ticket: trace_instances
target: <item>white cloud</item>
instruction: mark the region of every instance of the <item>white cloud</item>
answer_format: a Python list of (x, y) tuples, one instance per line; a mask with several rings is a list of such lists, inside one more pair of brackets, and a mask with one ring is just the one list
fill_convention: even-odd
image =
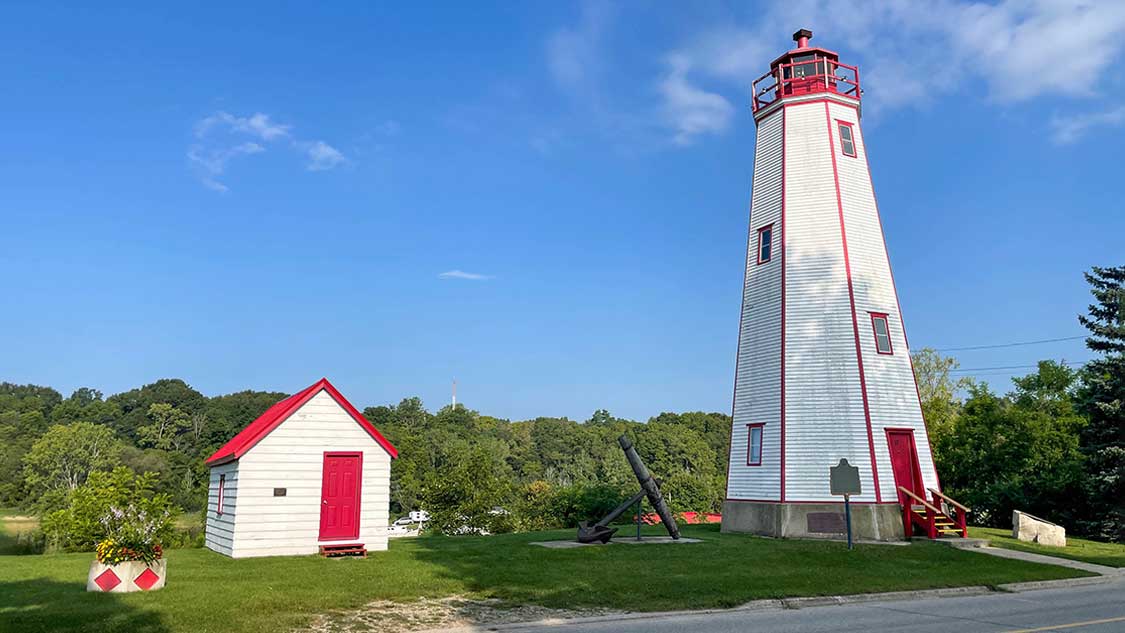
[(1119, 1), (1095, 3), (1087, 0), (1016, 2), (1010, 0), (998, 5), (973, 4), (956, 8), (956, 25), (948, 33), (952, 47), (961, 53), (965, 71), (982, 73), (992, 95), (1001, 101), (1020, 101), (1046, 94), (1054, 95), (1087, 96), (1093, 94), (1098, 86), (1101, 74), (1121, 51), (1125, 28), (1125, 4)]
[(187, 156), (189, 160), (196, 169), (200, 171), (201, 181), (207, 188), (224, 193), (230, 189), (217, 179), (224, 172), (229, 161), (237, 156), (257, 154), (266, 150), (263, 146), (253, 142), (247, 142), (232, 147), (213, 149), (208, 149), (201, 145), (194, 145), (190, 147)]
[(1101, 112), (1094, 112), (1064, 117), (1056, 116), (1051, 119), (1052, 140), (1059, 144), (1067, 144), (1075, 142), (1092, 130), (1100, 128), (1108, 128), (1125, 126), (1125, 106), (1120, 106)]
[(581, 21), (576, 28), (569, 27), (557, 29), (547, 40), (546, 47), (548, 66), (554, 79), (561, 87), (576, 88), (596, 74), (602, 55), (601, 51), (602, 37), (612, 17), (610, 6), (603, 2), (590, 2), (583, 4)]
[[(269, 115), (259, 112), (243, 118), (224, 111), (219, 111), (200, 120), (194, 126), (195, 142), (188, 148), (187, 157), (193, 170), (197, 172), (203, 185), (218, 192), (229, 192), (229, 187), (220, 180), (232, 159), (265, 152), (269, 144), (287, 140), (283, 145), (304, 153), (307, 159), (306, 168), (310, 171), (322, 171), (332, 169), (347, 162), (346, 157), (337, 149), (320, 140), (311, 142), (298, 140), (291, 132), (293, 126), (276, 123)], [(247, 137), (254, 139), (248, 142)]]
[(261, 113), (255, 113), (249, 117), (237, 117), (226, 112), (220, 111), (201, 120), (196, 126), (195, 133), (197, 138), (202, 138), (217, 127), (224, 127), (230, 132), (248, 134), (265, 141), (270, 141), (289, 136), (290, 126), (277, 124), (271, 121), (268, 115)]
[[(1108, 81), (1125, 45), (1125, 1), (1095, 2), (1088, 0), (1007, 0), (994, 4), (953, 0), (906, 0), (884, 4), (860, 0), (791, 0), (748, 11), (742, 19), (724, 17), (722, 26), (702, 29), (669, 55), (681, 61), (661, 83), (665, 110), (681, 111), (685, 91), (697, 90), (701, 77), (711, 78), (744, 101), (749, 101), (748, 84), (768, 70), (768, 62), (793, 44), (786, 39), (799, 26), (810, 26), (820, 37), (813, 42), (842, 51), (844, 62), (861, 65), (866, 113), (899, 107), (922, 106), (938, 97), (983, 87), (988, 100), (1001, 104), (1025, 102), (1042, 97), (1084, 98), (1096, 94)], [(682, 142), (685, 137), (684, 117), (669, 117), (668, 124), (675, 140)], [(714, 105), (711, 120), (720, 121), (722, 107)], [(709, 120), (690, 115), (688, 121)], [(717, 125), (706, 131), (722, 131)]]
[(333, 147), (322, 141), (317, 141), (306, 145), (306, 151), (309, 162), (306, 167), (309, 171), (322, 171), (332, 169), (346, 162), (346, 159), (342, 153)]
[(479, 281), (492, 279), (494, 276), (477, 273), (467, 272), (456, 269), (440, 273), (438, 277), (442, 279), (455, 279)]
[(686, 76), (690, 68), (690, 63), (682, 56), (673, 56), (668, 60), (669, 72), (659, 84), (659, 90), (664, 99), (665, 114), (675, 133), (674, 142), (681, 145), (689, 144), (697, 135), (708, 133), (717, 133), (725, 131), (729, 126), (734, 110), (729, 101), (720, 95), (703, 90), (687, 81)]

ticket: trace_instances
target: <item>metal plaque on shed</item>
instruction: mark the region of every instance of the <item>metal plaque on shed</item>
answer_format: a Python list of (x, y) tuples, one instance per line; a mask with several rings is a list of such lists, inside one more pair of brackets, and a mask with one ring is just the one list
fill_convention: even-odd
[(830, 486), (832, 495), (857, 495), (861, 494), (861, 487), (858, 467), (851, 466), (846, 459), (841, 459), (837, 466), (830, 467)]

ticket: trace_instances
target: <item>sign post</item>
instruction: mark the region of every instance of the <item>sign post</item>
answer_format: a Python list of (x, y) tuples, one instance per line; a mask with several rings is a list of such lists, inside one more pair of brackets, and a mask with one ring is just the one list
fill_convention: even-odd
[(830, 486), (832, 495), (840, 495), (844, 497), (847, 544), (849, 550), (853, 549), (851, 520), (850, 515), (850, 496), (861, 494), (861, 488), (858, 467), (851, 466), (846, 459), (840, 459), (838, 465), (830, 467)]

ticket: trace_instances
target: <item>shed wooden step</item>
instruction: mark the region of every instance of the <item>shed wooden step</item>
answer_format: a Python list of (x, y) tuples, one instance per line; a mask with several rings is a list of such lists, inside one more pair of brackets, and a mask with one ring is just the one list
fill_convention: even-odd
[(366, 558), (367, 552), (363, 543), (354, 543), (350, 544), (328, 545), (323, 545), (319, 547), (320, 556), (327, 557), (356, 556)]

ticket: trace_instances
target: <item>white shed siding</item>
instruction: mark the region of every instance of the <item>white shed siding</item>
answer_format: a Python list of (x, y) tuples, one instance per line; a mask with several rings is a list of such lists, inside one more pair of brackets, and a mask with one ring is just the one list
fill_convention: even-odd
[[(923, 479), (926, 486), (936, 488), (938, 483), (911, 367), (908, 348), (869, 172), (865, 147), (856, 109), (831, 103), (832, 134), (836, 140), (838, 175), (845, 221), (868, 399), (872, 421), (874, 448), (882, 501), (897, 500), (885, 428), (908, 428), (913, 430)], [(881, 355), (876, 352), (870, 312), (887, 313), (894, 355)], [(837, 119), (852, 123), (857, 157), (845, 157), (839, 150)]]
[(863, 405), (836, 192), (824, 102), (786, 105), (785, 122), (786, 295), (785, 304), (785, 440), (786, 460), (785, 501), (834, 501), (829, 489), (828, 468), (844, 457), (859, 468), (864, 493), (856, 501), (875, 501), (866, 418)]
[[(727, 497), (737, 499), (780, 500), (780, 396), (782, 228), (782, 173), (783, 113), (779, 111), (760, 123), (757, 134), (748, 244), (736, 375)], [(751, 423), (764, 423), (761, 466), (747, 466), (748, 442), (747, 425)], [(758, 230), (772, 224), (772, 261), (758, 265)]]
[[(206, 510), (205, 543), (208, 548), (227, 555), (232, 555), (238, 492), (238, 461), (210, 468), (208, 501)], [(218, 496), (220, 476), (225, 476), (224, 484), (223, 515), (218, 515)]]
[[(323, 461), (325, 452), (362, 452), (360, 536), (353, 541), (364, 543), (368, 550), (386, 550), (389, 504), (390, 455), (323, 389), (240, 458), (239, 519), (236, 526), (233, 556), (238, 557), (317, 553), (320, 543), (319, 534)], [(273, 488), (286, 488), (286, 496), (273, 497)]]

